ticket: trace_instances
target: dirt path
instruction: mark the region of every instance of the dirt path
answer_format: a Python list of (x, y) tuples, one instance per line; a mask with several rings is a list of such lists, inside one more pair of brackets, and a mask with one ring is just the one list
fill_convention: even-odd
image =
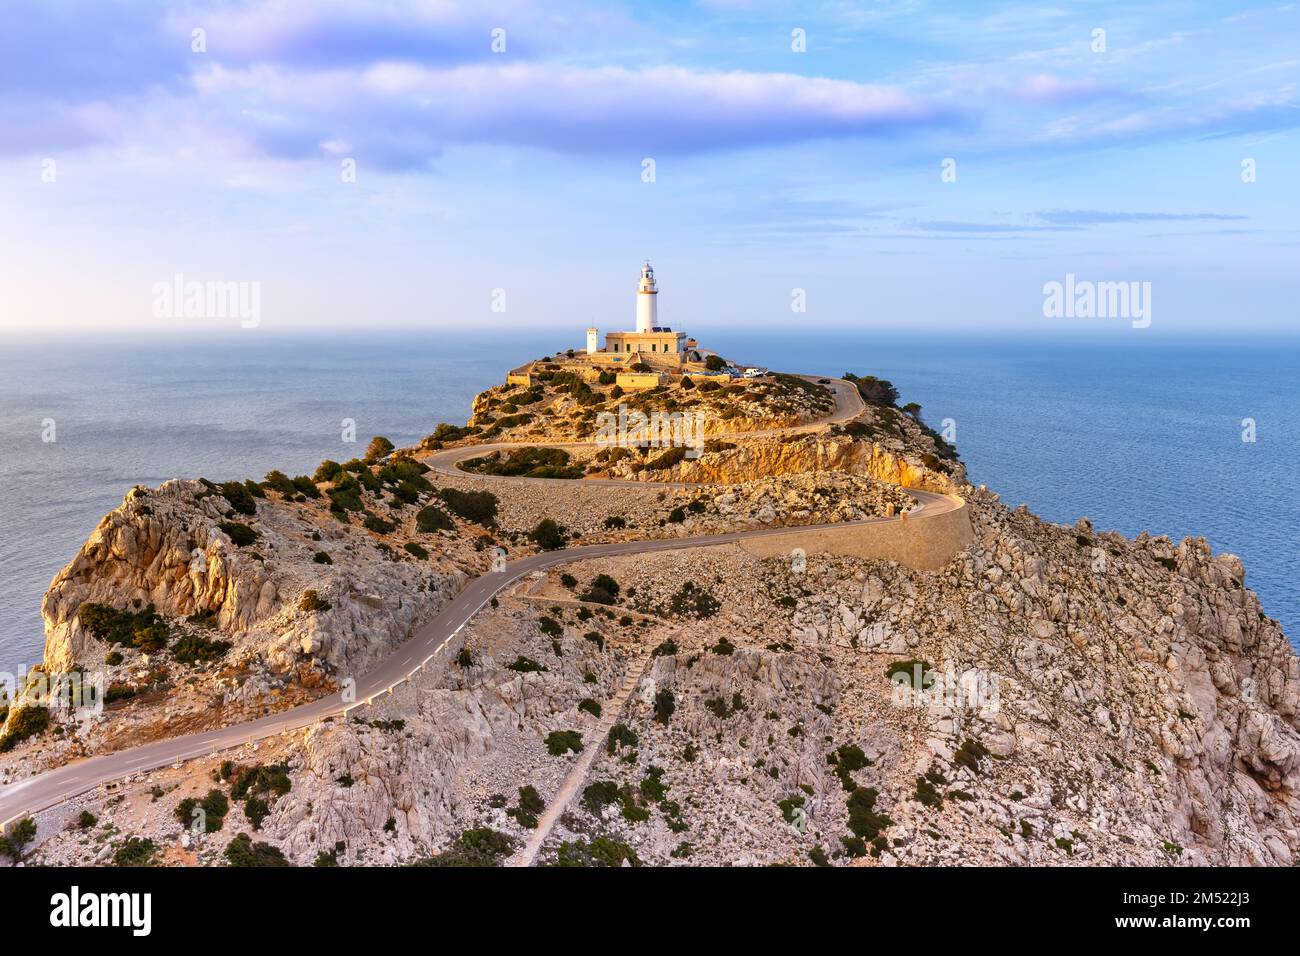
[(554, 825), (582, 785), (595, 758), (602, 748), (610, 730), (622, 712), (624, 705), (635, 689), (651, 657), (648, 653), (630, 661), (626, 679), (619, 691), (603, 706), (601, 718), (597, 724), (591, 741), (587, 743), (557, 792), (539, 819), (538, 826), (530, 835), (523, 848), (507, 861), (506, 866), (521, 867), (531, 866)]

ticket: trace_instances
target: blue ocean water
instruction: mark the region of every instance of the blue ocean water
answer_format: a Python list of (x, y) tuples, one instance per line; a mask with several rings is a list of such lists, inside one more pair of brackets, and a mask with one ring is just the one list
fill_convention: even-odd
[[(893, 380), (905, 401), (917, 401), (931, 425), (954, 419), (959, 449), (972, 479), (1056, 522), (1088, 515), (1100, 529), (1206, 536), (1216, 551), (1233, 551), (1245, 561), (1248, 582), (1295, 643), (1300, 636), (1300, 513), (1289, 490), (1300, 411), (1300, 342), (1039, 341), (893, 336), (806, 329), (793, 336), (721, 328), (696, 334), (727, 355), (796, 372), (874, 374)], [(501, 379), (506, 368), (578, 341), (573, 333), (536, 330), (489, 340), (441, 333), (372, 335), (364, 341), (316, 335), (282, 338), (241, 330), (223, 337), (89, 341), (3, 341), (0, 349), (0, 670), (12, 671), (40, 660), (43, 641), (39, 602), (51, 579), (131, 485), (176, 477), (259, 478), (274, 467), (292, 474), (308, 472), (323, 458), (352, 458), (375, 433), (406, 444), (426, 435), (438, 421), (464, 421), (474, 394)], [(1242, 442), (1242, 419), (1256, 421), (1257, 441)], [(355, 421), (356, 443), (344, 442), (344, 419)]]

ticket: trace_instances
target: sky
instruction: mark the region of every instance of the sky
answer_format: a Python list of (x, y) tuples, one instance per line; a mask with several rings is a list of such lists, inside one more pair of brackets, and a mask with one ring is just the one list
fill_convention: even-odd
[[(0, 335), (309, 331), (571, 329), (632, 327), (638, 267), (648, 257), (658, 273), (660, 322), (679, 328), (760, 326), (930, 333), (1098, 331), (1119, 336), (1293, 334), (1300, 300), (1300, 7), (1294, 4), (1206, 3), (765, 2), (761, 0), (635, 3), (402, 0), (169, 0), (7, 0), (0, 42)], [(1144, 289), (1147, 315), (1046, 315), (1046, 285), (1068, 279)], [(244, 298), (224, 307), (208, 291), (235, 282)], [(193, 310), (182, 302), (194, 287), (206, 294)]]

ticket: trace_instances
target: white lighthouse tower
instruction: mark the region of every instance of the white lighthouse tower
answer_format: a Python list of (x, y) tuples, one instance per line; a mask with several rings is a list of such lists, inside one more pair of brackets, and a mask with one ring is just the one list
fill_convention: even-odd
[(636, 333), (648, 333), (658, 327), (657, 310), (657, 292), (653, 270), (647, 260), (642, 269), (637, 291), (637, 316)]

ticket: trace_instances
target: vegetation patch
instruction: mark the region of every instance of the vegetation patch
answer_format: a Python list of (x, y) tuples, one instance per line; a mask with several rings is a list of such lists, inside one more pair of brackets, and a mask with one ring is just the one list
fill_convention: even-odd
[[(478, 474), (506, 477), (518, 477), (564, 479), (580, 479), (585, 472), (581, 467), (570, 464), (571, 456), (565, 449), (553, 448), (526, 447), (513, 449), (507, 453), (497, 452), (491, 455), (462, 461), (459, 466), (463, 470)], [(500, 419), (499, 424), (507, 419)]]
[(210, 662), (221, 658), (229, 651), (232, 645), (229, 641), (207, 639), (198, 635), (187, 634), (178, 639), (171, 649), (174, 658), (179, 662), (192, 665), (202, 662)]
[(153, 864), (158, 848), (154, 841), (148, 838), (130, 837), (117, 846), (113, 855), (113, 862), (115, 866), (124, 867), (140, 867), (149, 866)]
[(219, 524), (220, 530), (226, 534), (237, 547), (243, 547), (253, 544), (260, 536), (258, 532), (246, 524), (239, 522), (226, 521)]
[(554, 731), (547, 735), (546, 741), (548, 752), (553, 756), (561, 756), (568, 752), (578, 753), (582, 751), (583, 747), (581, 734), (577, 731), (571, 730), (564, 731)]
[(269, 844), (262, 842), (254, 843), (248, 834), (239, 834), (231, 841), (224, 853), (229, 865), (239, 867), (286, 867), (290, 865), (281, 850)]
[(463, 491), (447, 487), (438, 493), (449, 511), (463, 519), (486, 525), (494, 523), (497, 514), (498, 504), (497, 496), (487, 491)]
[(934, 670), (929, 662), (916, 659), (893, 661), (886, 670), (886, 676), (893, 683), (906, 685), (916, 690), (927, 689), (933, 682)]
[(625, 863), (636, 868), (642, 865), (634, 850), (627, 844), (604, 837), (598, 837), (589, 842), (582, 840), (562, 842), (557, 851), (556, 866), (567, 867), (620, 867)]
[(50, 716), (48, 708), (41, 706), (25, 706), (8, 715), (3, 733), (0, 737), (0, 753), (8, 752), (20, 743), (43, 732), (50, 725)]
[(564, 537), (558, 525), (553, 519), (545, 518), (540, 521), (530, 534), (531, 539), (543, 550), (557, 550), (564, 547)]
[(712, 617), (721, 609), (721, 602), (708, 591), (695, 585), (693, 581), (686, 581), (670, 599), (669, 610), (675, 616), (686, 616), (702, 619)]
[[(188, 797), (179, 802), (175, 810), (176, 819), (188, 828), (198, 819), (202, 819), (204, 832), (211, 833), (219, 831), (222, 827), (229, 808), (229, 799), (219, 790), (212, 788), (204, 798)], [(196, 817), (196, 811), (202, 815)]]
[(78, 612), (79, 621), (96, 638), (108, 643), (132, 646), (146, 652), (161, 650), (170, 638), (169, 628), (164, 618), (157, 613), (152, 603), (138, 611), (118, 610), (104, 604), (88, 602), (82, 604)]

